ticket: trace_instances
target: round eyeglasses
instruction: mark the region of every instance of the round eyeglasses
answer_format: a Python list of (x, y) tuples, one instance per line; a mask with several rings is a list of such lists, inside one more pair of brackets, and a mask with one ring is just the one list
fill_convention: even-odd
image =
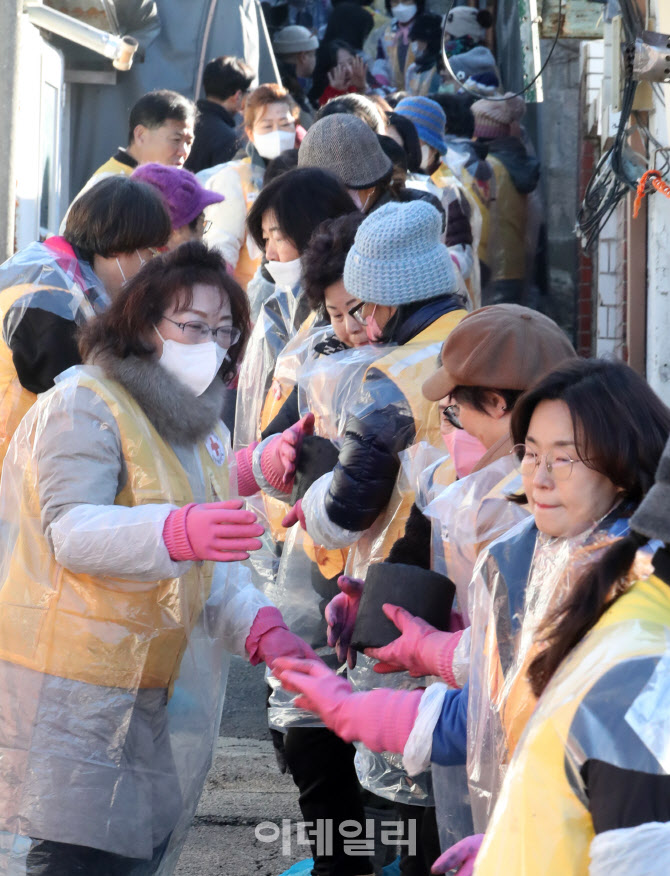
[(232, 326), (225, 326), (216, 328), (212, 328), (204, 322), (193, 321), (185, 322), (178, 322), (163, 315), (163, 319), (178, 327), (184, 336), (186, 343), (193, 344), (201, 343), (211, 335), (212, 339), (220, 346), (228, 349), (238, 341), (241, 335), (240, 329)]
[(551, 451), (545, 454), (540, 454), (526, 444), (518, 444), (513, 447), (511, 453), (516, 470), (523, 476), (533, 476), (536, 470), (544, 459), (547, 473), (556, 480), (566, 480), (570, 477), (574, 465), (588, 460), (574, 459), (561, 450)]

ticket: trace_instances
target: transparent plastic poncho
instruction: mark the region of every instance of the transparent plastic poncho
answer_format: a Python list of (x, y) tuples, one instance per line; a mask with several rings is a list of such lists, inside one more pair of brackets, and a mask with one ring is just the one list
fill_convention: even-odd
[[(542, 694), (513, 755), (477, 860), (476, 873), (488, 876), (498, 873), (501, 860), (511, 872), (523, 875), (537, 872), (536, 862), (541, 858), (543, 873), (553, 876), (614, 873), (635, 876), (666, 873), (668, 864), (667, 836), (652, 842), (644, 841), (641, 827), (595, 832), (588, 786), (582, 769), (587, 760), (595, 759), (619, 769), (645, 773), (648, 778), (670, 774), (668, 731), (670, 716), (670, 607), (666, 582), (650, 576), (651, 551), (639, 551), (630, 576), (635, 581), (564, 660)], [(622, 786), (611, 789), (619, 802), (611, 801), (608, 818), (616, 818), (616, 806), (623, 806), (630, 815), (636, 786), (630, 775), (631, 801), (622, 799)], [(662, 826), (651, 821), (646, 827), (653, 829)]]
[[(300, 525), (294, 525), (287, 533), (278, 567), (276, 578), (267, 582), (263, 591), (280, 610), (289, 628), (311, 644), (324, 659), (336, 665), (335, 653), (326, 644), (325, 606), (338, 592), (337, 577), (344, 572), (348, 552), (346, 548), (329, 550), (316, 544)], [(311, 341), (298, 346), (295, 341), (289, 344), (277, 365), (276, 374), (288, 376), (289, 358), (296, 366), (292, 379), (297, 383), (300, 417), (311, 411), (315, 416), (315, 434), (340, 447), (346, 421), (357, 400), (362, 380), (368, 367), (388, 352), (388, 346), (370, 345), (348, 349), (328, 355), (314, 355), (314, 346), (333, 335), (332, 326), (313, 331)], [(274, 729), (285, 730), (291, 726), (323, 726), (313, 713), (295, 707), (296, 695), (284, 690), (268, 670), (266, 676), (272, 691), (269, 703), (269, 723)], [(295, 352), (288, 351), (293, 345)]]
[[(401, 468), (393, 495), (386, 510), (350, 553), (347, 569), (347, 574), (364, 578), (370, 562), (382, 562), (382, 543), (389, 530), (397, 530), (397, 538), (402, 536), (407, 518), (406, 496), (418, 501), (419, 507), (428, 503), (434, 490), (440, 489), (454, 477), (453, 464), (444, 447), (440, 450), (427, 442), (419, 442), (400, 454)], [(402, 804), (425, 806), (434, 805), (432, 776), (430, 770), (410, 777), (403, 764), (402, 753), (374, 752), (358, 742), (355, 763), (359, 780), (364, 788), (380, 796)], [(347, 674), (355, 691), (363, 691), (384, 687), (402, 690), (409, 690), (428, 686), (430, 678), (414, 678), (407, 671), (381, 675), (373, 671), (377, 660), (358, 653), (356, 667)]]
[(466, 628), (470, 623), (469, 590), (476, 561), (483, 548), (528, 516), (528, 508), (506, 499), (521, 490), (521, 476), (516, 472), (511, 456), (507, 455), (447, 486), (426, 506), (424, 514), (431, 519), (433, 569), (450, 578), (456, 586), (458, 610)]
[[(332, 327), (315, 323), (311, 318), (306, 320), (280, 351), (272, 365), (269, 382), (258, 372), (258, 384), (238, 388), (235, 434), (239, 440), (251, 443), (260, 439), (262, 431), (270, 424), (288, 398), (297, 382), (300, 368), (315, 355), (315, 347), (332, 334)], [(248, 504), (257, 514), (266, 531), (263, 537), (265, 549), (252, 555), (250, 559), (256, 586), (265, 591), (274, 586), (278, 574), (281, 548), (287, 534), (281, 523), (290, 506), (288, 494), (285, 501), (262, 492), (248, 498)], [(238, 419), (241, 407), (250, 417), (252, 408), (259, 419), (252, 433), (248, 428), (249, 422)], [(252, 376), (251, 360), (246, 359), (253, 354), (247, 349), (243, 373), (249, 363), (248, 378)], [(261, 392), (267, 383), (268, 388), (261, 399)], [(248, 438), (240, 438), (246, 432)]]
[[(108, 307), (109, 299), (103, 285), (88, 263), (74, 257), (68, 245), (61, 238), (54, 238), (51, 246), (37, 242), (30, 245), (13, 256), (0, 267), (0, 320), (3, 330), (0, 346), (0, 466), (15, 429), (35, 400), (35, 394), (21, 385), (13, 357), (13, 335), (21, 329), (24, 319), (29, 319), (35, 311), (47, 311), (74, 325), (82, 325), (95, 314)], [(29, 350), (28, 357), (34, 364), (36, 382), (48, 383), (48, 367), (40, 355), (39, 340), (36, 349)], [(47, 338), (47, 344), (53, 344), (53, 339)]]
[(467, 764), (475, 831), (484, 832), (500, 791), (511, 755), (536, 703), (525, 672), (536, 653), (535, 638), (549, 614), (556, 609), (600, 551), (627, 532), (627, 521), (613, 512), (602, 521), (571, 538), (553, 538), (537, 532), (533, 517), (523, 521), (487, 548), (478, 561), (472, 585), (471, 610), (471, 654), (467, 728)]
[(307, 303), (298, 286), (292, 290), (277, 286), (274, 293), (262, 305), (245, 352), (238, 380), (234, 443), (235, 450), (248, 446), (258, 439), (262, 430), (261, 417), (266, 398), (270, 389), (278, 358), (290, 340), (294, 337), (309, 314)]
[(166, 444), (128, 393), (94, 369), (78, 367), (67, 372), (54, 389), (41, 395), (15, 434), (6, 457), (0, 489), (0, 874), (25, 873), (25, 856), (43, 840), (79, 845), (145, 861), (156, 847), (164, 848), (160, 865), (150, 871), (164, 876), (174, 871), (209, 768), (219, 727), (230, 653), (242, 654), (252, 619), (266, 601), (253, 587), (245, 564), (174, 563), (162, 542), (163, 521), (170, 508), (191, 501), (219, 501), (236, 495), (236, 471), (225, 425), (219, 423), (206, 441), (178, 451)]
[[(5, 292), (12, 287), (23, 286), (35, 286), (35, 293), (41, 289), (64, 289), (71, 293), (71, 299), (64, 297), (58, 301), (64, 308), (60, 315), (69, 320), (85, 319), (105, 309), (109, 303), (109, 297), (101, 281), (94, 272), (90, 264), (69, 254), (65, 248), (53, 248), (41, 242), (35, 242), (15, 254), (0, 266), (0, 290)], [(38, 304), (37, 293), (31, 299), (26, 288), (21, 306), (27, 308)]]

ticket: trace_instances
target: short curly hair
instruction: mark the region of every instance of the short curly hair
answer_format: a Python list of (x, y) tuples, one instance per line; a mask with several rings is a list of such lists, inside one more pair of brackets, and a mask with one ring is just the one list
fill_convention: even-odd
[(347, 254), (353, 245), (356, 233), (365, 216), (360, 212), (354, 212), (337, 218), (325, 220), (317, 228), (301, 257), (302, 273), (302, 285), (312, 310), (317, 311), (329, 321), (329, 316), (325, 306), (325, 293), (327, 288), (342, 279)]

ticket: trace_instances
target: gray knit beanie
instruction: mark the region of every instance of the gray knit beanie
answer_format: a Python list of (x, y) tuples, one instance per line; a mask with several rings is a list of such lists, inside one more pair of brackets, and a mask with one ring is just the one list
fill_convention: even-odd
[(305, 136), (299, 149), (298, 167), (318, 167), (336, 174), (348, 188), (356, 190), (373, 187), (391, 175), (393, 168), (392, 162), (383, 151), (375, 134), (365, 122), (351, 114), (337, 113), (321, 119), (312, 125)]
[(670, 546), (670, 439), (664, 448), (655, 477), (655, 482), (631, 518), (630, 523), (631, 529), (649, 538), (657, 539)]
[(408, 203), (390, 203), (376, 210), (362, 222), (357, 232), (354, 243), (346, 258), (343, 279), (347, 292), (365, 302), (382, 305), (397, 306), (429, 299), (457, 291), (459, 286), (457, 275), (447, 248), (441, 241), (441, 219), (437, 210), (426, 201), (413, 201)]

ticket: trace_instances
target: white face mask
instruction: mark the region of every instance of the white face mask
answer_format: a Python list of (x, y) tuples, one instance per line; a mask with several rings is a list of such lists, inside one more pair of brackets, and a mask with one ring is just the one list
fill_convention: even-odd
[(417, 41), (413, 41), (411, 43), (410, 41), (410, 46), (411, 52), (415, 55), (413, 56), (418, 56), (420, 53), (419, 48), (419, 44)]
[(294, 147), (295, 143), (295, 132), (291, 132), (279, 130), (276, 130), (266, 134), (258, 134), (254, 135), (253, 143), (259, 154), (266, 160), (270, 160), (277, 157), (283, 152)]
[(361, 201), (360, 195), (358, 191), (351, 189), (347, 189), (348, 193), (360, 211), (364, 212), (370, 197), (372, 192), (369, 192), (364, 202)]
[(393, 7), (392, 10), (393, 17), (402, 24), (405, 24), (414, 18), (417, 12), (417, 6), (414, 4), (407, 4), (401, 3)]
[(292, 288), (299, 283), (301, 276), (301, 262), (299, 258), (286, 262), (282, 262), (269, 260), (266, 264), (266, 268), (278, 286)]
[(163, 341), (163, 351), (158, 363), (175, 378), (190, 389), (194, 395), (199, 396), (209, 387), (219, 370), (225, 358), (227, 350), (212, 340), (198, 344), (188, 344), (180, 343), (171, 339), (164, 340), (156, 327), (156, 331)]
[(432, 156), (432, 150), (427, 144), (423, 143), (421, 145), (421, 169), (426, 170), (430, 163)]

